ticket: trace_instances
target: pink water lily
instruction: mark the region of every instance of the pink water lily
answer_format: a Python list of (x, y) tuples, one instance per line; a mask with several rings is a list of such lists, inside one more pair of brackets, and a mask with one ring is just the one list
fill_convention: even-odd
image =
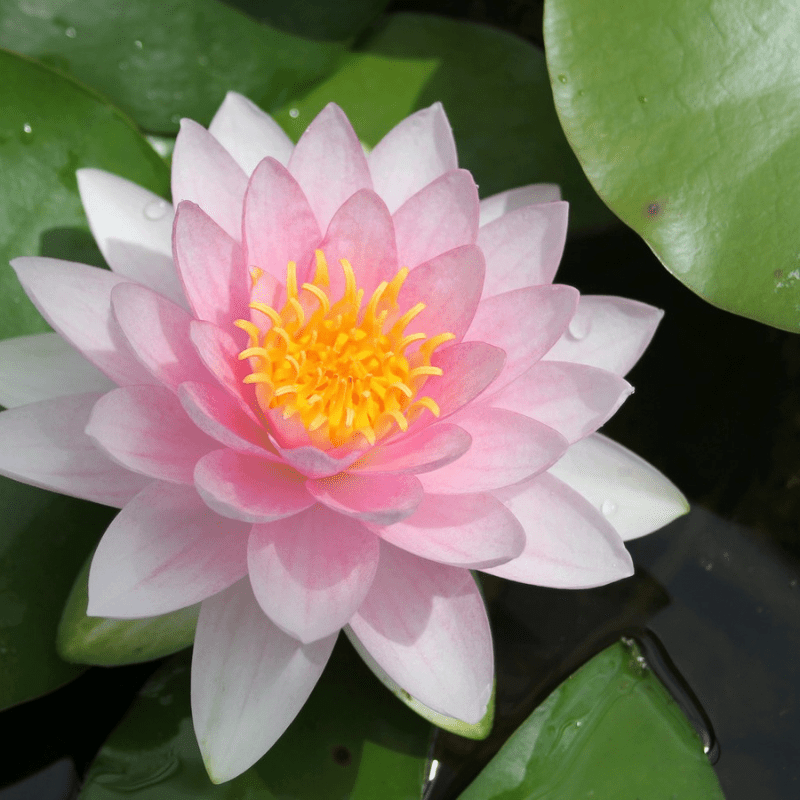
[(481, 200), (470, 173), (458, 168), (453, 136), (441, 104), (419, 111), (399, 124), (367, 155), (340, 107), (326, 106), (294, 146), (275, 122), (242, 96), (230, 92), (208, 129), (184, 119), (173, 154), (172, 205), (121, 178), (92, 168), (78, 172), (79, 186), (90, 227), (112, 271), (38, 256), (13, 261), (22, 286), (57, 333), (21, 337), (0, 343), (0, 400), (10, 409), (0, 414), (0, 472), (15, 479), (121, 509), (96, 549), (89, 580), (89, 614), (117, 618), (155, 617), (201, 601), (191, 675), (194, 726), (210, 775), (216, 783), (237, 776), (268, 750), (296, 715), (319, 677), (341, 628), (378, 672), (433, 711), (474, 725), (485, 715), (493, 684), (492, 644), (486, 611), (470, 569), (533, 584), (571, 588), (597, 586), (633, 573), (623, 541), (656, 529), (686, 510), (682, 496), (658, 471), (596, 432), (633, 389), (622, 377), (644, 351), (662, 314), (646, 304), (614, 297), (580, 297), (574, 288), (552, 284), (566, 234), (567, 208), (554, 186), (528, 186)]

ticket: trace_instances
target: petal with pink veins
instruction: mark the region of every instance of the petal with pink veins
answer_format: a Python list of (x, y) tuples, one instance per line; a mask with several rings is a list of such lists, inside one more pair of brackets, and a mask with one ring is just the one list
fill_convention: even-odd
[(111, 295), (113, 314), (133, 353), (153, 377), (173, 390), (183, 381), (210, 378), (208, 371), (198, 355), (190, 338), (191, 315), (187, 311), (149, 289), (135, 284), (121, 284), (113, 288)]
[(438, 102), (407, 117), (385, 135), (368, 156), (368, 162), (376, 192), (383, 198), (391, 212), (396, 211), (405, 201), (441, 175), (458, 167), (456, 148), (451, 128), (442, 104)]
[(546, 356), (547, 360), (575, 362), (601, 368), (623, 376), (633, 367), (650, 342), (664, 312), (647, 304), (619, 297), (583, 295), (580, 299), (576, 312), (567, 329)]
[(637, 538), (660, 528), (689, 511), (688, 502), (681, 492), (659, 471), (635, 454), (617, 443), (599, 434), (594, 434), (571, 446), (560, 460), (550, 469), (550, 473), (574, 489), (605, 515), (608, 521), (625, 540)]
[(59, 335), (55, 333), (42, 333), (11, 338), (0, 341), (0, 405), (10, 408), (71, 394), (107, 391), (116, 387), (113, 382)]
[(254, 526), (248, 545), (248, 562), (251, 585), (259, 605), (276, 625), (303, 643), (309, 643), (334, 634), (346, 624), (361, 604), (370, 587), (376, 571), (379, 557), (379, 542), (378, 537), (356, 520), (350, 519), (319, 505), (314, 506), (289, 519)]
[(197, 626), (191, 668), (191, 700), (194, 729), (207, 771), (214, 783), (223, 783), (241, 774), (262, 757), (284, 732), (305, 703), (323, 670), (335, 643), (336, 635), (305, 645), (282, 631), (265, 616), (254, 596), (248, 580), (242, 580), (220, 593), (203, 601)]
[(258, 165), (250, 179), (245, 197), (243, 224), (243, 234), (248, 268), (260, 268), (282, 283), (286, 280), (287, 263), (294, 261), (298, 266), (298, 284), (305, 280), (303, 273), (322, 237), (321, 231), (307, 198), (295, 179), (286, 168), (272, 158), (267, 158)]
[(117, 389), (101, 397), (94, 407), (86, 428), (86, 434), (114, 460), (127, 468), (153, 478), (175, 483), (192, 484), (195, 464), (202, 456), (218, 447), (217, 443), (197, 428), (184, 411), (174, 393), (164, 387), (146, 386), (131, 386)]
[(321, 229), (326, 229), (337, 209), (353, 194), (360, 189), (372, 189), (372, 181), (364, 152), (357, 136), (342, 109), (330, 102), (317, 116), (303, 133), (295, 148), (289, 161), (289, 169), (306, 195)]
[(115, 618), (138, 618), (160, 615), (197, 603), (227, 588), (247, 574), (247, 542), (251, 525), (218, 517), (206, 507), (193, 488), (154, 482), (128, 503), (112, 522), (101, 539), (91, 563), (88, 586), (88, 615)]
[(223, 516), (250, 522), (269, 522), (296, 514), (314, 504), (315, 500), (304, 488), (304, 477), (288, 466), (274, 461), (243, 454), (227, 449), (219, 449), (207, 454), (197, 463), (194, 475), (196, 488), (208, 506)]
[(603, 516), (581, 496), (550, 474), (543, 474), (528, 482), (492, 492), (520, 521), (527, 537), (524, 551), (518, 558), (500, 566), (484, 569), (488, 573), (519, 582), (556, 588), (578, 589), (599, 586), (633, 575), (633, 563), (619, 535)]
[(542, 422), (560, 433), (572, 444), (594, 432), (608, 420), (633, 391), (633, 387), (618, 375), (593, 367), (565, 362), (540, 361), (514, 381), (486, 399), (488, 405), (520, 413)]
[(294, 146), (291, 140), (279, 125), (270, 116), (241, 94), (229, 90), (207, 129), (230, 154), (248, 176), (252, 174), (259, 162), (270, 156), (283, 164), (287, 164)]
[(40, 312), (53, 328), (118, 385), (122, 385), (157, 382), (133, 355), (111, 312), (111, 292), (117, 285), (129, 282), (125, 278), (103, 269), (76, 263), (41, 257), (21, 257), (11, 262), (23, 287)]
[(487, 225), (502, 216), (527, 205), (547, 203), (561, 200), (560, 186), (553, 184), (533, 184), (505, 191), (481, 200), (480, 205), (480, 227)]
[(485, 341), (502, 348), (506, 353), (506, 360), (502, 372), (495, 385), (495, 389), (499, 389), (518, 377), (546, 354), (563, 334), (575, 312), (579, 295), (574, 288), (563, 285), (546, 285), (518, 289), (481, 300), (471, 326), (464, 337), (468, 340)]
[(306, 483), (309, 492), (315, 499), (341, 514), (378, 525), (390, 525), (412, 514), (423, 498), (423, 489), (418, 479), (412, 475), (342, 473), (330, 477), (313, 480), (309, 479)]
[(486, 712), (493, 685), (493, 656), (490, 629), (483, 601), (473, 578), (468, 570), (424, 560), (382, 541), (379, 566), (368, 595), (350, 622), (348, 634), (358, 649), (363, 649), (393, 681), (425, 705), (442, 714), (473, 724), (481, 720)]
[(84, 431), (94, 405), (102, 396), (97, 393), (59, 397), (0, 412), (0, 474), (41, 488), (119, 508), (124, 505), (151, 481), (120, 466), (98, 449)]
[(460, 567), (480, 569), (504, 563), (519, 556), (523, 551), (526, 539), (522, 526), (515, 516), (498, 500), (487, 493), (447, 495), (427, 494), (414, 514), (395, 524), (375, 529), (379, 536), (394, 545), (423, 558)]
[(243, 200), (247, 184), (247, 177), (242, 169), (228, 152), (205, 128), (190, 119), (182, 119), (172, 158), (172, 199), (176, 207), (183, 201), (193, 201), (229, 235), (236, 241), (240, 241)]
[(174, 257), (188, 300), (197, 317), (224, 327), (232, 324), (234, 320), (248, 315), (249, 289), (249, 279), (240, 245), (194, 202), (184, 201), (177, 208), (174, 232)]
[(445, 173), (412, 196), (393, 214), (397, 243), (399, 264), (411, 269), (457, 247), (475, 243), (478, 230), (479, 203), (477, 188), (471, 175), (467, 170), (457, 169)]
[(464, 456), (442, 468), (419, 476), (426, 493), (445, 494), (482, 492), (516, 483), (547, 469), (562, 455), (568, 446), (567, 440), (553, 429), (521, 414), (480, 405), (459, 413), (454, 421), (472, 436), (472, 445)]
[(527, 286), (551, 283), (559, 265), (566, 240), (568, 207), (566, 201), (526, 206), (504, 215), (495, 221), (480, 228), (477, 241), (483, 252), (486, 260), (486, 281), (484, 287), (484, 298)]

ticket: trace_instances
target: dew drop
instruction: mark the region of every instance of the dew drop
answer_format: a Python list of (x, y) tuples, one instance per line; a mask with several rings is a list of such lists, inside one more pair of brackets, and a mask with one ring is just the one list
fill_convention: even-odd
[(648, 103), (648, 97), (644, 95), (640, 95), (638, 98), (639, 103), (643, 105)]
[(134, 43), (135, 48), (139, 50), (143, 49), (143, 42), (140, 40), (135, 40)]
[(69, 38), (75, 38), (77, 34), (76, 28), (72, 27), (68, 27), (65, 31), (65, 35)]
[(291, 118), (295, 119), (299, 117), (300, 111), (296, 108), (292, 108), (289, 110), (289, 114)]
[(167, 203), (163, 200), (155, 200), (150, 202), (145, 206), (143, 211), (145, 218), (152, 221), (156, 221), (161, 219), (165, 216), (167, 209)]
[(31, 134), (32, 132), (32, 126), (28, 123), (24, 123), (23, 128), (23, 132), (26, 134)]
[(584, 340), (589, 333), (591, 328), (591, 323), (589, 317), (580, 317), (576, 315), (570, 322), (567, 329), (567, 333), (570, 338), (576, 341)]
[(576, 727), (580, 727), (582, 724), (582, 720), (576, 720)]
[(601, 509), (602, 513), (606, 516), (610, 516), (616, 512), (618, 508), (617, 504), (613, 501), (609, 499), (605, 499), (601, 505)]
[(557, 76), (559, 81), (563, 84), (567, 84), (568, 80), (567, 76), (563, 74), (560, 74)]

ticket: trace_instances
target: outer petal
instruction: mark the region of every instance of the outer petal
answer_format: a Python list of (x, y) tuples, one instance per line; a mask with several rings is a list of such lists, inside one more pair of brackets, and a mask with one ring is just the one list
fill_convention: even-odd
[(489, 567), (506, 562), (519, 556), (525, 545), (526, 539), (522, 524), (501, 503), (489, 494), (439, 495), (427, 494), (414, 514), (402, 521), (375, 531), (385, 540), (422, 558), (471, 569)]
[(0, 405), (10, 408), (66, 395), (92, 391), (107, 391), (116, 385), (55, 332), (17, 337), (0, 341)]
[(248, 545), (248, 560), (251, 585), (261, 608), (283, 630), (302, 642), (308, 643), (334, 634), (349, 621), (364, 599), (374, 578), (379, 556), (379, 539), (358, 522), (331, 511), (322, 506), (317, 505), (289, 519), (254, 526)]
[(600, 509), (625, 541), (639, 537), (662, 527), (689, 510), (688, 502), (678, 489), (661, 473), (634, 453), (600, 434), (593, 435), (573, 445), (549, 472), (585, 497), (595, 508)]
[(174, 394), (164, 387), (136, 386), (117, 389), (101, 397), (94, 407), (86, 428), (86, 434), (90, 437), (117, 462), (129, 469), (157, 479), (177, 483), (192, 484), (195, 465), (200, 458), (217, 447), (217, 443), (198, 429), (187, 416)]
[(368, 160), (375, 190), (383, 199), (392, 213), (410, 197), (444, 173), (457, 168), (457, 155), (451, 127), (441, 104), (438, 102), (407, 117), (391, 130), (375, 147), (369, 155)]
[(244, 96), (230, 90), (210, 123), (208, 130), (232, 156), (246, 174), (250, 176), (260, 161), (271, 156), (283, 164), (287, 164), (294, 146), (290, 139), (279, 125), (266, 113)]
[(618, 297), (596, 296), (582, 296), (574, 316), (567, 329), (546, 356), (547, 360), (566, 361), (594, 366), (623, 375), (629, 371), (647, 347), (663, 314), (661, 310), (640, 302)]
[(474, 725), (484, 716), (492, 692), (493, 676), (493, 656), (490, 630), (482, 598), (469, 571), (421, 559), (382, 542), (380, 564), (369, 594), (349, 624), (359, 650), (363, 649), (400, 686), (435, 711)]
[(111, 290), (127, 280), (106, 270), (76, 263), (41, 257), (16, 258), (11, 262), (26, 292), (47, 321), (68, 341), (110, 378), (119, 385), (156, 382), (132, 354), (111, 314)]
[(503, 389), (487, 398), (486, 402), (493, 407), (502, 408), (524, 414), (547, 425), (560, 433), (571, 443), (583, 438), (596, 430), (612, 416), (623, 402), (633, 391), (633, 387), (616, 374), (588, 366), (563, 362), (540, 361)]
[(245, 173), (228, 152), (206, 129), (189, 119), (182, 119), (172, 158), (172, 195), (175, 206), (186, 200), (196, 203), (224, 230), (235, 240), (239, 241), (241, 234), (242, 207), (247, 181)]
[(89, 615), (117, 618), (133, 618), (159, 615), (194, 604), (230, 586), (247, 573), (246, 549), (250, 525), (218, 517), (206, 507), (192, 488), (153, 483), (125, 506), (106, 531), (93, 558), (89, 576)]
[(306, 486), (309, 492), (315, 499), (341, 514), (379, 525), (389, 525), (410, 515), (422, 501), (423, 491), (418, 479), (412, 475), (406, 475), (342, 473), (330, 477), (307, 481)]
[(343, 111), (331, 102), (313, 120), (301, 137), (290, 158), (289, 169), (303, 190), (322, 230), (327, 227), (336, 210), (355, 192), (364, 188), (372, 189), (372, 182), (365, 155), (357, 136)]
[(467, 453), (456, 461), (438, 470), (419, 475), (426, 493), (471, 493), (485, 491), (516, 483), (548, 468), (562, 455), (569, 444), (560, 434), (541, 423), (514, 412), (481, 406), (472, 408), (458, 415), (455, 421), (472, 436), (472, 445)]
[(506, 214), (495, 221), (480, 228), (477, 241), (485, 256), (487, 269), (483, 297), (489, 297), (526, 286), (551, 283), (559, 265), (566, 240), (568, 205), (565, 201), (527, 206)]
[(496, 194), (482, 200), (480, 204), (480, 226), (486, 225), (498, 218), (519, 208), (532, 204), (547, 203), (562, 200), (559, 186), (555, 184), (532, 184)]
[(172, 262), (172, 234), (173, 208), (171, 204), (144, 188), (103, 170), (84, 168), (76, 172), (80, 195), (92, 233), (105, 259), (114, 272), (149, 287), (180, 304), (185, 302), (179, 281)]
[(121, 467), (105, 456), (84, 433), (92, 408), (101, 395), (92, 393), (61, 397), (13, 409), (0, 413), (0, 474), (39, 487), (119, 508), (125, 504), (151, 481)]
[(191, 677), (192, 719), (205, 764), (212, 781), (219, 783), (232, 779), (254, 764), (279, 738), (303, 706), (326, 664), (336, 639), (335, 635), (307, 645), (286, 634), (269, 621), (257, 603), (246, 579), (202, 603), (195, 639)]
[(288, 466), (269, 460), (241, 454), (227, 449), (220, 449), (210, 453), (199, 461), (195, 469), (195, 483), (198, 491), (209, 507), (224, 516), (249, 522), (268, 522), (296, 514), (313, 504), (314, 500), (304, 488), (302, 476)]
[(477, 188), (468, 170), (453, 170), (442, 175), (407, 200), (393, 215), (397, 241), (399, 263), (412, 269), (418, 265), (459, 246), (475, 243), (478, 229), (478, 197)]
[(618, 533), (586, 500), (550, 474), (543, 474), (526, 483), (493, 492), (520, 521), (526, 533), (527, 542), (521, 555), (513, 561), (484, 570), (494, 575), (526, 583), (557, 588), (587, 588), (606, 584), (633, 574), (633, 564)]

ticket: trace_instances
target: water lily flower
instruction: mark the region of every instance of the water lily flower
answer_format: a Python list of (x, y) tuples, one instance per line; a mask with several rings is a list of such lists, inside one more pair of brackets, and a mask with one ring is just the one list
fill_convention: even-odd
[(164, 614), (200, 602), (191, 676), (194, 726), (212, 781), (227, 781), (252, 765), (286, 729), (312, 690), (342, 628), (375, 669), (433, 711), (473, 724), (483, 719), (493, 686), (492, 642), (485, 607), (471, 570), (549, 587), (594, 587), (632, 574), (624, 540), (650, 532), (686, 510), (684, 498), (659, 472), (597, 431), (633, 389), (622, 377), (647, 347), (661, 312), (631, 299), (587, 296), (552, 282), (564, 245), (568, 209), (553, 186), (527, 186), (480, 200), (471, 173), (458, 168), (452, 131), (439, 103), (400, 122), (368, 155), (341, 109), (331, 103), (311, 123), (295, 146), (273, 120), (244, 97), (230, 92), (208, 129), (184, 119), (174, 148), (171, 204), (122, 178), (91, 168), (78, 172), (80, 193), (92, 231), (111, 270), (37, 256), (11, 262), (26, 292), (56, 332), (4, 341), (0, 355), (0, 472), (17, 480), (121, 509), (99, 542), (89, 577), (89, 615), (133, 619)]

